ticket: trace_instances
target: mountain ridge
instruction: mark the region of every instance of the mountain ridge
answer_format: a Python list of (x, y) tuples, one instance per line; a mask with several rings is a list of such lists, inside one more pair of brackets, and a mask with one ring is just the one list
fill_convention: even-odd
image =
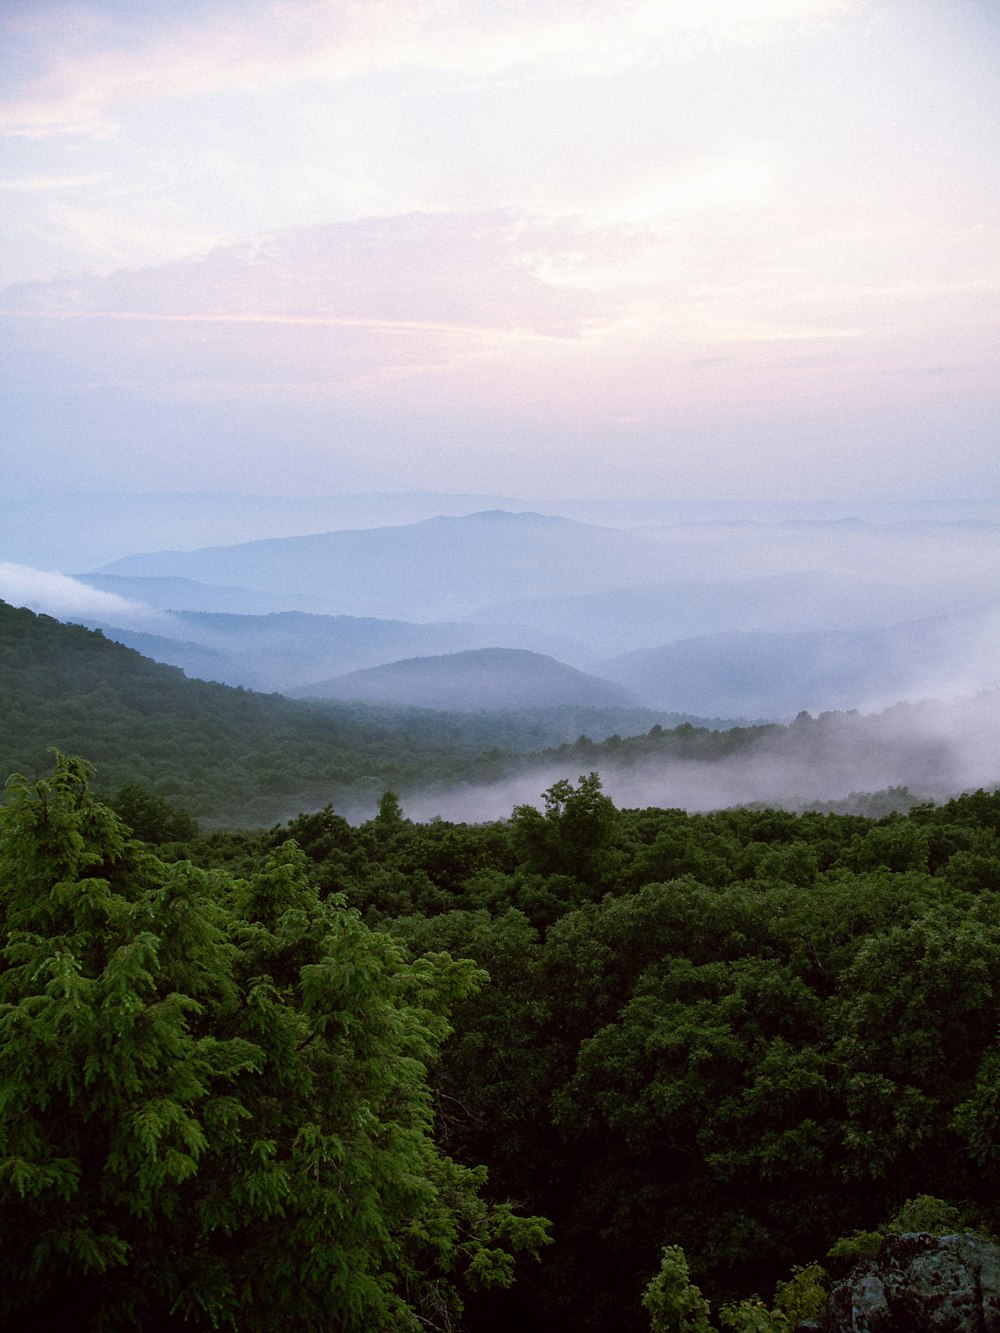
[(272, 595), (323, 596), (341, 613), (421, 621), (455, 619), (502, 598), (606, 588), (624, 582), (649, 581), (651, 567), (669, 560), (657, 546), (622, 530), (585, 524), (555, 516), (489, 511), (460, 517), (440, 516), (415, 523), (372, 529), (351, 529), (187, 551), (162, 551), (130, 556), (91, 571), (93, 575), (184, 577), (212, 585), (227, 584)]

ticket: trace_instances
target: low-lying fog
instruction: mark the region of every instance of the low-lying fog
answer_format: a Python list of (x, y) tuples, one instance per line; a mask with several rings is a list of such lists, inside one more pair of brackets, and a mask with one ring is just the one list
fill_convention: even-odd
[(583, 772), (599, 771), (604, 789), (619, 807), (683, 808), (693, 812), (759, 802), (791, 809), (843, 800), (853, 794), (906, 786), (915, 798), (942, 800), (966, 790), (996, 786), (1000, 778), (1000, 692), (994, 690), (966, 699), (897, 705), (876, 715), (828, 714), (817, 718), (801, 717), (775, 736), (766, 736), (749, 749), (714, 761), (649, 756), (628, 767), (603, 754), (592, 761), (574, 755), (485, 786), (403, 794), (405, 815), (419, 822), (438, 817), (448, 820), (478, 822), (507, 817), (518, 803), (542, 807), (541, 793), (561, 777), (575, 782)]

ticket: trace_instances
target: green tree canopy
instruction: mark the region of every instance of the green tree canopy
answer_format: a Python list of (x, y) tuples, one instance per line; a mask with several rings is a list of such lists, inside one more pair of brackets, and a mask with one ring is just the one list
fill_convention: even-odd
[(88, 795), (89, 766), (60, 756), (53, 775), (37, 783), (13, 778), (0, 818), (0, 1203), (0, 1318), (6, 1325), (98, 1329), (189, 1326), (205, 1328), (386, 1330), (455, 1328), (465, 1290), (511, 1282), (515, 1252), (544, 1243), (545, 1223), (484, 1199), (485, 1172), (448, 1159), (435, 1143), (428, 1069), (448, 1031), (448, 1008), (480, 983), (478, 968), (442, 953), (408, 961), (399, 942), (370, 930), (336, 895), (322, 902), (309, 882), (306, 857), (289, 841), (247, 881), (180, 862), (168, 868), (129, 836), (119, 817)]
[(564, 874), (573, 876), (585, 884), (599, 882), (607, 872), (618, 826), (618, 812), (610, 798), (603, 793), (598, 773), (594, 771), (585, 776), (581, 775), (576, 788), (566, 779), (559, 780), (543, 793), (545, 808), (544, 815), (531, 805), (517, 806), (511, 815), (515, 844), (529, 869), (543, 875)]

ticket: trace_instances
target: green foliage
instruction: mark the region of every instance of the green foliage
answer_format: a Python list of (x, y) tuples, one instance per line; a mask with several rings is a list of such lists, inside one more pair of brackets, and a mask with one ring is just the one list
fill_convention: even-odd
[(805, 1265), (793, 1266), (791, 1277), (785, 1281), (778, 1282), (775, 1289), (774, 1305), (787, 1319), (792, 1328), (805, 1320), (818, 1317), (825, 1305), (828, 1293), (828, 1278), (824, 1269), (816, 1262)]
[(580, 778), (576, 789), (567, 779), (561, 779), (543, 793), (545, 808), (544, 815), (530, 805), (519, 806), (514, 811), (511, 820), (514, 842), (529, 870), (543, 875), (566, 874), (588, 884), (601, 883), (610, 868), (611, 852), (618, 825), (618, 813), (612, 801), (602, 792), (599, 774), (593, 772)]
[[(686, 1291), (736, 1327), (786, 1328), (822, 1297), (822, 1271), (802, 1260), (829, 1251), (838, 1267), (870, 1251), (895, 1224), (996, 1229), (1000, 1219), (1000, 893), (987, 868), (1000, 832), (1000, 796), (981, 792), (901, 818), (741, 809), (692, 816), (680, 810), (615, 810), (593, 776), (551, 786), (540, 809), (488, 824), (413, 823), (390, 793), (375, 816), (354, 828), (327, 803), (267, 832), (212, 830), (158, 845), (159, 861), (88, 790), (88, 766), (63, 759), (49, 778), (12, 784), (0, 839), (5, 970), (0, 975), (4, 1203), (21, 1210), (1, 1237), (9, 1273), (54, 1272), (53, 1302), (70, 1290), (88, 1328), (99, 1283), (105, 1320), (128, 1324), (171, 1301), (197, 1325), (274, 1326), (274, 1292), (302, 1287), (303, 1327), (322, 1327), (330, 1309), (315, 1283), (351, 1299), (332, 1327), (403, 1328), (410, 1315), (435, 1327), (639, 1333), (654, 1312), (640, 1303), (660, 1237), (682, 1238), (700, 1293), (674, 1256), (656, 1290), (660, 1316)], [(537, 1250), (545, 1232), (501, 1201), (553, 1219), (553, 1246), (505, 1292), (518, 1243)], [(316, 1251), (315, 1236), (336, 1238), (336, 1273)], [(130, 1314), (122, 1295), (135, 1273), (143, 1276)], [(52, 1323), (39, 1299), (21, 1322)], [(778, 1286), (771, 1307), (745, 1294)], [(151, 829), (170, 818), (153, 798)]]
[(383, 793), (378, 802), (377, 809), (376, 822), (380, 830), (389, 833), (396, 831), (404, 820), (401, 804), (398, 796), (394, 791), (388, 790)]
[[(94, 631), (0, 602), (0, 773), (44, 771), (48, 745), (93, 758), (108, 793), (131, 787), (201, 819), (262, 826), (287, 811), (322, 807), (331, 801), (364, 817), (386, 787), (400, 792), (434, 783), (458, 784), (504, 778), (526, 765), (525, 756), (577, 735), (585, 723), (604, 735), (629, 721), (638, 729), (672, 716), (641, 710), (554, 708), (511, 714), (443, 714), (421, 709), (334, 702), (303, 702), (185, 677), (180, 669), (154, 662)], [(141, 838), (138, 804), (126, 794), (123, 816)], [(186, 840), (179, 833), (165, 841)]]
[[(827, 1299), (826, 1272), (816, 1263), (793, 1268), (792, 1275), (788, 1280), (777, 1284), (773, 1309), (759, 1297), (753, 1296), (722, 1304), (719, 1312), (719, 1328), (737, 1333), (790, 1333), (802, 1321), (816, 1317), (822, 1312)], [(651, 1314), (650, 1333), (678, 1333), (689, 1329), (696, 1333), (711, 1333), (712, 1327), (708, 1319), (709, 1307), (698, 1288), (690, 1284), (686, 1257), (681, 1247), (673, 1246), (663, 1250), (660, 1271), (647, 1287), (642, 1301)]]
[(838, 1239), (827, 1251), (827, 1257), (836, 1262), (844, 1271), (865, 1260), (875, 1258), (884, 1238), (884, 1232), (860, 1230), (849, 1236)]
[[(0, 735), (0, 773), (44, 771), (48, 745), (91, 756), (109, 793), (118, 788), (125, 820), (143, 837), (142, 822), (150, 818), (146, 831), (161, 840), (163, 810), (150, 807), (150, 799), (204, 818), (247, 825), (268, 823), (280, 813), (349, 799), (358, 807), (373, 807), (379, 792), (434, 781), (459, 781), (473, 769), (504, 772), (510, 756), (493, 765), (475, 763), (482, 751), (504, 739), (519, 741), (521, 748), (550, 743), (559, 725), (537, 725), (520, 737), (516, 721), (352, 704), (302, 702), (188, 678), (179, 669), (157, 663), (94, 632), (0, 602), (0, 700), (5, 724)], [(174, 830), (166, 841), (187, 838)]]
[(785, 1314), (778, 1310), (770, 1310), (759, 1297), (749, 1297), (736, 1302), (723, 1305), (719, 1312), (720, 1328), (732, 1330), (736, 1333), (788, 1333), (791, 1326)]
[(850, 856), (854, 867), (860, 871), (873, 870), (884, 867), (897, 872), (926, 869), (928, 858), (928, 837), (919, 826), (898, 816), (893, 816), (887, 821), (869, 829), (863, 836), (855, 839)]
[(966, 1230), (988, 1235), (990, 1230), (985, 1226), (978, 1210), (960, 1207), (943, 1199), (926, 1194), (921, 1194), (906, 1201), (879, 1229), (871, 1231), (858, 1231), (835, 1242), (828, 1251), (828, 1257), (846, 1269), (863, 1260), (875, 1258), (886, 1235), (919, 1232), (945, 1236)]
[(168, 801), (149, 792), (135, 783), (128, 783), (119, 788), (110, 804), (135, 837), (148, 844), (159, 845), (172, 842), (186, 843), (197, 837), (199, 830), (198, 822), (185, 811), (178, 809)]
[(908, 1199), (885, 1226), (888, 1233), (926, 1232), (935, 1235), (952, 1234), (970, 1228), (970, 1219), (967, 1212), (944, 1200), (922, 1193), (913, 1199)]
[[(539, 811), (518, 811), (509, 825), (369, 824), (341, 832), (317, 866), (331, 869), (330, 883), (418, 953), (440, 950), (473, 958), (490, 973), (491, 984), (458, 1003), (436, 1083), (440, 1123), (449, 1147), (464, 1158), (489, 1161), (493, 1181), (555, 1221), (555, 1244), (510, 1320), (586, 1333), (641, 1327), (636, 1301), (651, 1236), (682, 1236), (706, 1296), (748, 1319), (797, 1319), (819, 1286), (793, 1266), (861, 1226), (869, 1229), (920, 1192), (946, 1193), (975, 1215), (990, 1213), (997, 1167), (998, 899), (989, 891), (959, 887), (948, 878), (950, 860), (993, 832), (993, 798), (919, 809), (917, 839), (885, 820), (894, 845), (926, 848), (927, 869), (857, 866), (857, 848), (876, 823), (858, 816), (743, 809), (695, 816), (675, 810), (616, 811), (602, 866), (588, 881), (566, 872), (558, 825), (577, 787), (556, 783)], [(739, 1302), (746, 1292), (784, 1278), (771, 1308)], [(476, 1305), (476, 1327), (492, 1330), (494, 1326)]]
[(174, 1317), (205, 1327), (276, 1331), (288, 1327), (287, 1292), (295, 1291), (294, 1323), (304, 1329), (383, 1330), (457, 1327), (465, 1292), (512, 1282), (516, 1252), (536, 1254), (547, 1239), (545, 1222), (482, 1197), (487, 1173), (446, 1157), (436, 1143), (428, 1069), (449, 1033), (448, 1010), (482, 983), (475, 965), (441, 953), (408, 959), (397, 941), (370, 930), (337, 896), (321, 901), (309, 883), (307, 857), (289, 843), (245, 881), (180, 862), (168, 867), (131, 839), (117, 816), (88, 796), (88, 766), (59, 755), (53, 775), (36, 783), (14, 779), (0, 817), (4, 970), (0, 983), (0, 1315), (6, 1326), (52, 1326), (73, 1310), (77, 1328), (163, 1327)]
[(643, 1304), (650, 1316), (650, 1333), (711, 1333), (711, 1326), (708, 1320), (709, 1306), (698, 1288), (690, 1282), (687, 1260), (680, 1246), (663, 1247), (659, 1270), (646, 1287), (643, 1294)]

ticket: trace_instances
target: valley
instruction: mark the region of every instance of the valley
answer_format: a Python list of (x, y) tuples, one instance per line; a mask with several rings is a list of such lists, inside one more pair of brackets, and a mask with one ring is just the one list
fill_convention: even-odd
[[(88, 752), (112, 784), (135, 776), (204, 817), (253, 823), (333, 802), (351, 818), (365, 818), (382, 789), (398, 790), (413, 818), (499, 819), (555, 782), (594, 769), (618, 803), (702, 810), (756, 802), (795, 808), (846, 800), (856, 793), (905, 790), (901, 805), (996, 782), (995, 650), (1000, 619), (1000, 524), (981, 511), (974, 522), (956, 505), (952, 511), (894, 513), (891, 521), (713, 516), (656, 526), (638, 509), (619, 527), (523, 510), (492, 510), (215, 546), (137, 551), (90, 572), (57, 575), (14, 564), (0, 566), (0, 591), (24, 606), (101, 633), (96, 671), (122, 672), (110, 649), (117, 644), (153, 692), (144, 715), (169, 717), (183, 699), (192, 728), (203, 711), (241, 719), (212, 756), (203, 739), (223, 725), (212, 716), (183, 758), (174, 741), (167, 766), (152, 735), (134, 774), (108, 739), (59, 723), (47, 738), (26, 722), (7, 746), (9, 765), (38, 764), (46, 743)], [(55, 718), (62, 692), (76, 690), (66, 676), (60, 684), (32, 684)]]

